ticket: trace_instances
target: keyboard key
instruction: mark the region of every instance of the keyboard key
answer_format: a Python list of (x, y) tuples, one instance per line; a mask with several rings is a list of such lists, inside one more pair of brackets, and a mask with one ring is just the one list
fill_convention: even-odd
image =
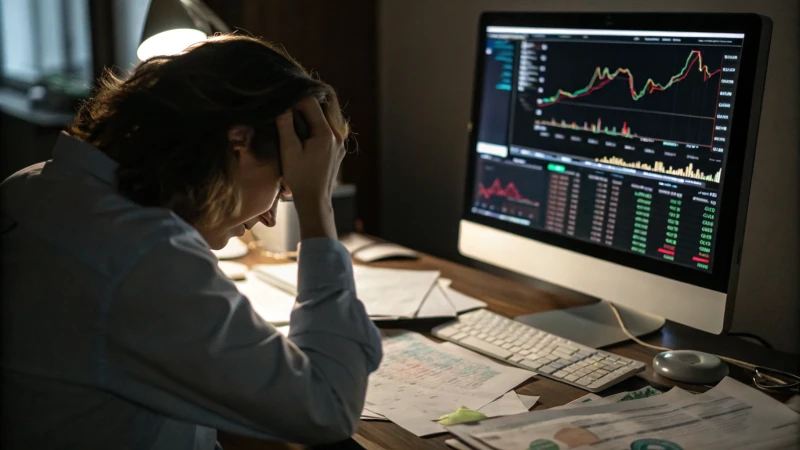
[(538, 370), (538, 368), (542, 366), (542, 363), (530, 360), (526, 358), (521, 361), (518, 364), (526, 368), (533, 370)]
[(563, 364), (556, 360), (557, 361), (550, 362), (549, 365), (556, 368), (560, 370), (561, 369), (567, 366), (565, 365), (567, 364)]
[(572, 365), (570, 365), (564, 368), (563, 370), (569, 373), (572, 373), (577, 371), (578, 369), (574, 364)]
[(593, 383), (588, 386), (593, 389), (598, 389), (609, 383), (610, 383), (617, 379), (617, 377), (612, 374), (613, 375), (607, 375), (598, 379), (596, 379)]
[(557, 349), (557, 350), (570, 356), (579, 351), (577, 348), (566, 345), (560, 345)]
[(476, 338), (472, 336), (466, 338), (460, 343), (466, 346), (470, 346), (487, 353), (500, 359), (504, 360), (513, 354), (509, 351), (495, 345), (487, 343)]
[(450, 337), (450, 340), (459, 341), (467, 337), (469, 335), (468, 334), (462, 331)]
[(560, 368), (554, 366), (550, 364), (544, 366), (537, 369), (538, 372), (549, 375), (557, 371)]
[(585, 347), (577, 343), (528, 326), (483, 309), (460, 316), (457, 320), (436, 331), (435, 336), (455, 342), (501, 360), (505, 360), (516, 365), (589, 390), (601, 390), (616, 383), (622, 378), (626, 378), (644, 369), (646, 364), (605, 351)]
[(447, 338), (454, 335), (455, 334), (459, 333), (459, 330), (453, 326), (441, 329), (436, 332), (436, 335), (442, 338)]
[(552, 352), (552, 355), (557, 356), (560, 358), (567, 359), (571, 358), (571, 354), (565, 353), (557, 349)]

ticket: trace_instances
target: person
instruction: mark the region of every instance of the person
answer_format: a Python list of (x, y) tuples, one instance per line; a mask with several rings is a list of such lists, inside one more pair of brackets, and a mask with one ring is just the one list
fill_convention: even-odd
[[(349, 254), (337, 240), (330, 198), (349, 131), (332, 88), (313, 77), (280, 48), (250, 37), (227, 35), (211, 38), (179, 54), (144, 60), (125, 81), (107, 74), (100, 89), (81, 108), (72, 126), (58, 138), (51, 160), (20, 170), (1, 184), (0, 242), (2, 254), (2, 448), (119, 449), (215, 449), (217, 430), (266, 439), (314, 444), (346, 440), (357, 425), (364, 403), (368, 374), (376, 369), (382, 358), (380, 336), (357, 298)], [(287, 338), (261, 319), (220, 270), (212, 251), (256, 224), (275, 225), (278, 201), (292, 194), (301, 227), (297, 299)], [(310, 130), (304, 141), (296, 133), (295, 121), (303, 120)]]

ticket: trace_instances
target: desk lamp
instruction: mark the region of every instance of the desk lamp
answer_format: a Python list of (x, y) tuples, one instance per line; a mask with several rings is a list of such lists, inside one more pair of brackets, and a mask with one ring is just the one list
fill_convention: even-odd
[(230, 28), (205, 4), (199, 0), (152, 0), (148, 12), (144, 26), (140, 45), (137, 52), (137, 57), (141, 60), (156, 56), (174, 54), (179, 53), (191, 45), (204, 40), (214, 31), (229, 32)]

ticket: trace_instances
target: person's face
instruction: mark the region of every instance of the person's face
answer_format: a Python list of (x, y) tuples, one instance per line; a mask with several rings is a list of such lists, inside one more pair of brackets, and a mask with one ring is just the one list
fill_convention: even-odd
[(230, 238), (236, 236), (241, 236), (259, 222), (271, 227), (276, 224), (277, 216), (277, 207), (283, 193), (287, 191), (282, 184), (281, 173), (277, 161), (268, 162), (257, 160), (251, 151), (252, 131), (249, 127), (235, 126), (229, 132), (229, 139), (232, 143), (233, 156), (238, 169), (237, 181), (242, 195), (242, 206), (239, 215), (229, 218), (213, 229), (199, 230), (212, 249), (219, 249), (225, 246)]

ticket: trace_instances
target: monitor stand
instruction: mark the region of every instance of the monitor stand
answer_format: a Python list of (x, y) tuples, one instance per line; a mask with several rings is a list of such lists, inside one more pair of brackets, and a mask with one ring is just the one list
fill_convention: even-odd
[[(531, 314), (515, 317), (516, 320), (533, 327), (573, 341), (594, 348), (598, 348), (625, 341), (629, 339), (623, 332), (608, 302), (602, 301), (589, 305)], [(634, 335), (638, 337), (658, 330), (664, 325), (666, 319), (615, 305), (627, 329)]]

